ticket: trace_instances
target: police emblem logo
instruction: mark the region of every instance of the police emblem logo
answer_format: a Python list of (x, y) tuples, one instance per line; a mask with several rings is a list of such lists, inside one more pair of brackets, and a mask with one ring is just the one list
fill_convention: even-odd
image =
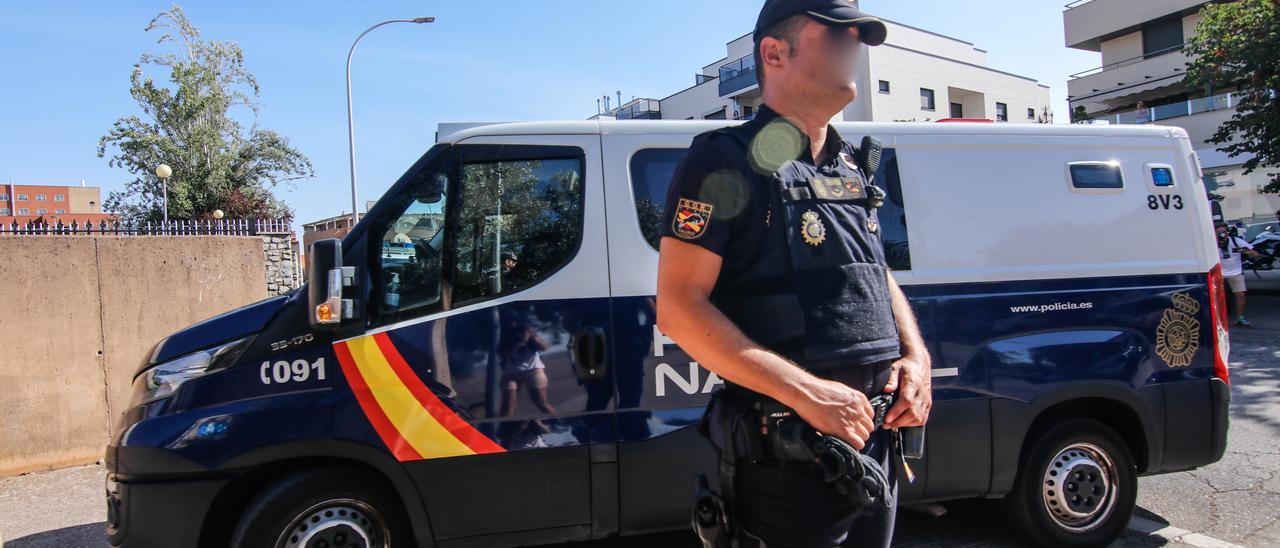
[(802, 216), (802, 225), (801, 230), (804, 241), (811, 246), (817, 246), (821, 244), (825, 241), (825, 228), (817, 212), (811, 211), (806, 211)]
[(1195, 315), (1200, 309), (1200, 304), (1192, 297), (1185, 293), (1173, 294), (1171, 308), (1165, 310), (1156, 331), (1156, 354), (1171, 367), (1188, 367), (1199, 346), (1200, 324)]
[(711, 219), (713, 206), (706, 203), (685, 199), (680, 199), (673, 220), (673, 231), (675, 235), (683, 239), (690, 240), (696, 239), (703, 235)]
[(849, 191), (850, 195), (855, 199), (861, 198), (862, 194), (862, 186), (860, 181), (856, 178), (844, 178), (840, 180), (845, 188)]
[(842, 161), (847, 167), (856, 171), (859, 169), (856, 163), (853, 158), (849, 153), (845, 152), (840, 152), (839, 156)]

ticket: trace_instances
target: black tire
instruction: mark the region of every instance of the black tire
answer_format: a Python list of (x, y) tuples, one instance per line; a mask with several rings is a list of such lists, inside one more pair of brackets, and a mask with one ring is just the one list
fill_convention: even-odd
[(232, 537), (231, 547), (272, 547), (281, 548), (323, 544), (334, 547), (346, 546), (380, 548), (391, 546), (410, 546), (414, 543), (407, 520), (399, 500), (384, 479), (371, 473), (356, 469), (326, 467), (308, 470), (287, 476), (270, 485), (254, 498), (240, 518)]
[(1127, 526), (1136, 503), (1137, 473), (1129, 448), (1112, 429), (1093, 419), (1072, 418), (1052, 424), (1029, 440), (1029, 450), (1021, 463), (1013, 488), (1004, 501), (1005, 508), (1028, 537), (1045, 546), (1105, 546), (1121, 535)]

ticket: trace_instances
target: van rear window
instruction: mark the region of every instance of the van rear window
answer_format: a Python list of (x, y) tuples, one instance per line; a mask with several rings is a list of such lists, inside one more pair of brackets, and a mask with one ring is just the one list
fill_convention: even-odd
[(1124, 188), (1122, 171), (1119, 163), (1107, 162), (1090, 162), (1070, 164), (1069, 169), (1073, 187), (1083, 189), (1120, 189)]

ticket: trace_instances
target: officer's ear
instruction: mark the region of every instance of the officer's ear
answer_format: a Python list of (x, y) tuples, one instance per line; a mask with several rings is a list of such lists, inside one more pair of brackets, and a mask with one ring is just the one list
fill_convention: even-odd
[(771, 73), (776, 74), (784, 65), (786, 58), (791, 57), (790, 44), (785, 40), (770, 36), (765, 36), (759, 45), (761, 62), (770, 69)]

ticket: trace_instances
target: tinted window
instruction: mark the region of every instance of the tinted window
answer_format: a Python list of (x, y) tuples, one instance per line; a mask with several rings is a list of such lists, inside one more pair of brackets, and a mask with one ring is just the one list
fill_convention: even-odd
[(654, 249), (658, 249), (662, 231), (662, 220), (667, 192), (678, 164), (688, 149), (645, 149), (637, 152), (631, 160), (630, 169), (634, 201), (641, 231), (645, 238)]
[[(630, 168), (633, 195), (640, 229), (646, 240), (656, 251), (659, 247), (663, 221), (663, 209), (668, 190), (676, 167), (686, 153), (686, 149), (646, 149), (637, 152), (632, 158)], [(890, 147), (883, 150), (881, 165), (874, 181), (886, 191), (888, 198), (878, 213), (887, 262), (893, 270), (907, 270), (911, 269), (907, 224), (896, 151)]]
[[(562, 157), (580, 149), (561, 147), (513, 147), (477, 146), (478, 154), (443, 153), (431, 165), (411, 175), (413, 179), (400, 196), (392, 197), (401, 205), (375, 228), (382, 236), (377, 248), (377, 302), (381, 324), (461, 306), (530, 287), (557, 271), (573, 257), (582, 238), (583, 164), (581, 157)], [(544, 148), (560, 157), (541, 158), (529, 152)]]
[(472, 163), (464, 164), (460, 188), (460, 210), (457, 223), (456, 260), (454, 271), (454, 304), (460, 305), (490, 296), (525, 289), (556, 270), (570, 259), (576, 250), (582, 234), (582, 162), (578, 159), (547, 159)]
[(1118, 189), (1123, 188), (1123, 178), (1119, 164), (1111, 163), (1089, 163), (1087, 164), (1076, 164), (1070, 165), (1070, 173), (1074, 187), (1084, 189)]

